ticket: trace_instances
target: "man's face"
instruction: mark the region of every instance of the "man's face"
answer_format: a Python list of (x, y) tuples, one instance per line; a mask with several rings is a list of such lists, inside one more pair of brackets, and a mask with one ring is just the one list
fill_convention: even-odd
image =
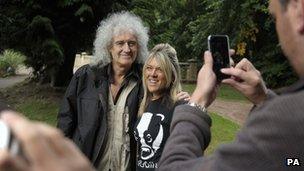
[(113, 65), (116, 65), (122, 67), (130, 68), (133, 63), (136, 59), (138, 51), (138, 45), (136, 37), (133, 34), (129, 33), (124, 33), (117, 36), (114, 36), (113, 39), (112, 45), (109, 50), (113, 59), (112, 58)]
[(290, 1), (285, 7), (278, 1), (280, 0), (270, 0), (269, 6), (269, 10), (271, 14), (275, 20), (276, 28), (279, 40), (281, 47), (285, 54), (289, 59), (292, 62), (290, 59), (294, 58), (296, 45), (294, 44), (296, 43), (295, 39), (297, 35), (297, 32), (295, 28), (295, 24), (296, 20), (294, 19), (295, 15), (293, 8), (294, 8), (291, 4), (290, 6)]

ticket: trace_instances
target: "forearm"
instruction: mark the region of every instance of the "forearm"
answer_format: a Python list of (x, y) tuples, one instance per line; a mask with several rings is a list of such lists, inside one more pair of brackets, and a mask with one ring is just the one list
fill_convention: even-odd
[(270, 89), (267, 89), (266, 92), (266, 96), (265, 100), (258, 104), (254, 105), (253, 106), (251, 110), (249, 111), (251, 111), (249, 114), (250, 117), (251, 112), (260, 108), (260, 107), (265, 106), (263, 105), (272, 99), (278, 96), (275, 92)]
[(206, 114), (193, 107), (186, 105), (182, 105), (177, 107), (176, 107), (171, 125), (171, 134), (167, 142), (164, 150), (162, 154), (162, 157), (159, 163), (159, 170), (195, 170), (200, 164), (201, 159), (202, 161), (203, 152), (209, 144), (210, 140), (210, 131), (211, 121), (210, 117)]

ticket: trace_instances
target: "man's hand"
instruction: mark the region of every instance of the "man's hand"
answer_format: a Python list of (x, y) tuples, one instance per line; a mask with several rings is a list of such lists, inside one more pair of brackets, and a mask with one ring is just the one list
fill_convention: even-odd
[(221, 69), (221, 72), (228, 75), (231, 75), (231, 78), (226, 79), (222, 80), (222, 83), (228, 84), (236, 89), (246, 96), (253, 104), (257, 105), (261, 103), (266, 99), (266, 95), (267, 89), (259, 71), (254, 67), (250, 61), (245, 58), (244, 58), (234, 67), (236, 68), (229, 68)]
[(71, 141), (64, 137), (62, 133), (58, 130), (45, 124), (30, 121), (15, 113), (11, 111), (7, 112), (2, 112), (1, 119), (8, 124), (17, 139), (20, 143), (22, 148), (23, 156), (15, 156), (11, 154), (6, 150), (0, 150), (0, 170), (15, 170), (19, 171), (23, 170), (30, 171), (34, 170), (36, 171), (40, 170), (47, 171), (81, 171), (83, 170), (90, 171), (94, 170), (86, 158), (77, 148)]
[(177, 96), (178, 100), (182, 100), (189, 101), (190, 100), (190, 96), (188, 92), (182, 91), (178, 93)]
[(218, 87), (216, 84), (216, 76), (214, 72), (213, 71), (213, 59), (211, 54), (209, 51), (205, 51), (204, 56), (204, 64), (200, 70), (198, 74), (197, 81), (196, 89), (194, 91), (191, 97), (189, 102), (194, 102), (202, 106), (207, 107), (214, 101)]

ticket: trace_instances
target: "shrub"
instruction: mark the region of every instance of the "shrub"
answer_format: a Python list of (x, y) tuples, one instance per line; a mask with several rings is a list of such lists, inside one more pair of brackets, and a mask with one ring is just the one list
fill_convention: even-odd
[(15, 72), (18, 66), (22, 64), (23, 64), (24, 61), (26, 57), (21, 53), (13, 50), (7, 49), (9, 50), (5, 50), (1, 55), (0, 53), (0, 76), (5, 76), (13, 74), (15, 74)]

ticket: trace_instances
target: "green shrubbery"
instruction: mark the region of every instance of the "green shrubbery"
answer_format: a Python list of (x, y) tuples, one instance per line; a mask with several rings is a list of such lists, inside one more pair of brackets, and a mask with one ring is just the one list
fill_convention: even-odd
[(23, 64), (24, 61), (26, 57), (21, 53), (13, 50), (6, 50), (1, 54), (0, 55), (0, 77), (4, 77), (10, 75), (14, 75), (16, 70), (19, 65)]

